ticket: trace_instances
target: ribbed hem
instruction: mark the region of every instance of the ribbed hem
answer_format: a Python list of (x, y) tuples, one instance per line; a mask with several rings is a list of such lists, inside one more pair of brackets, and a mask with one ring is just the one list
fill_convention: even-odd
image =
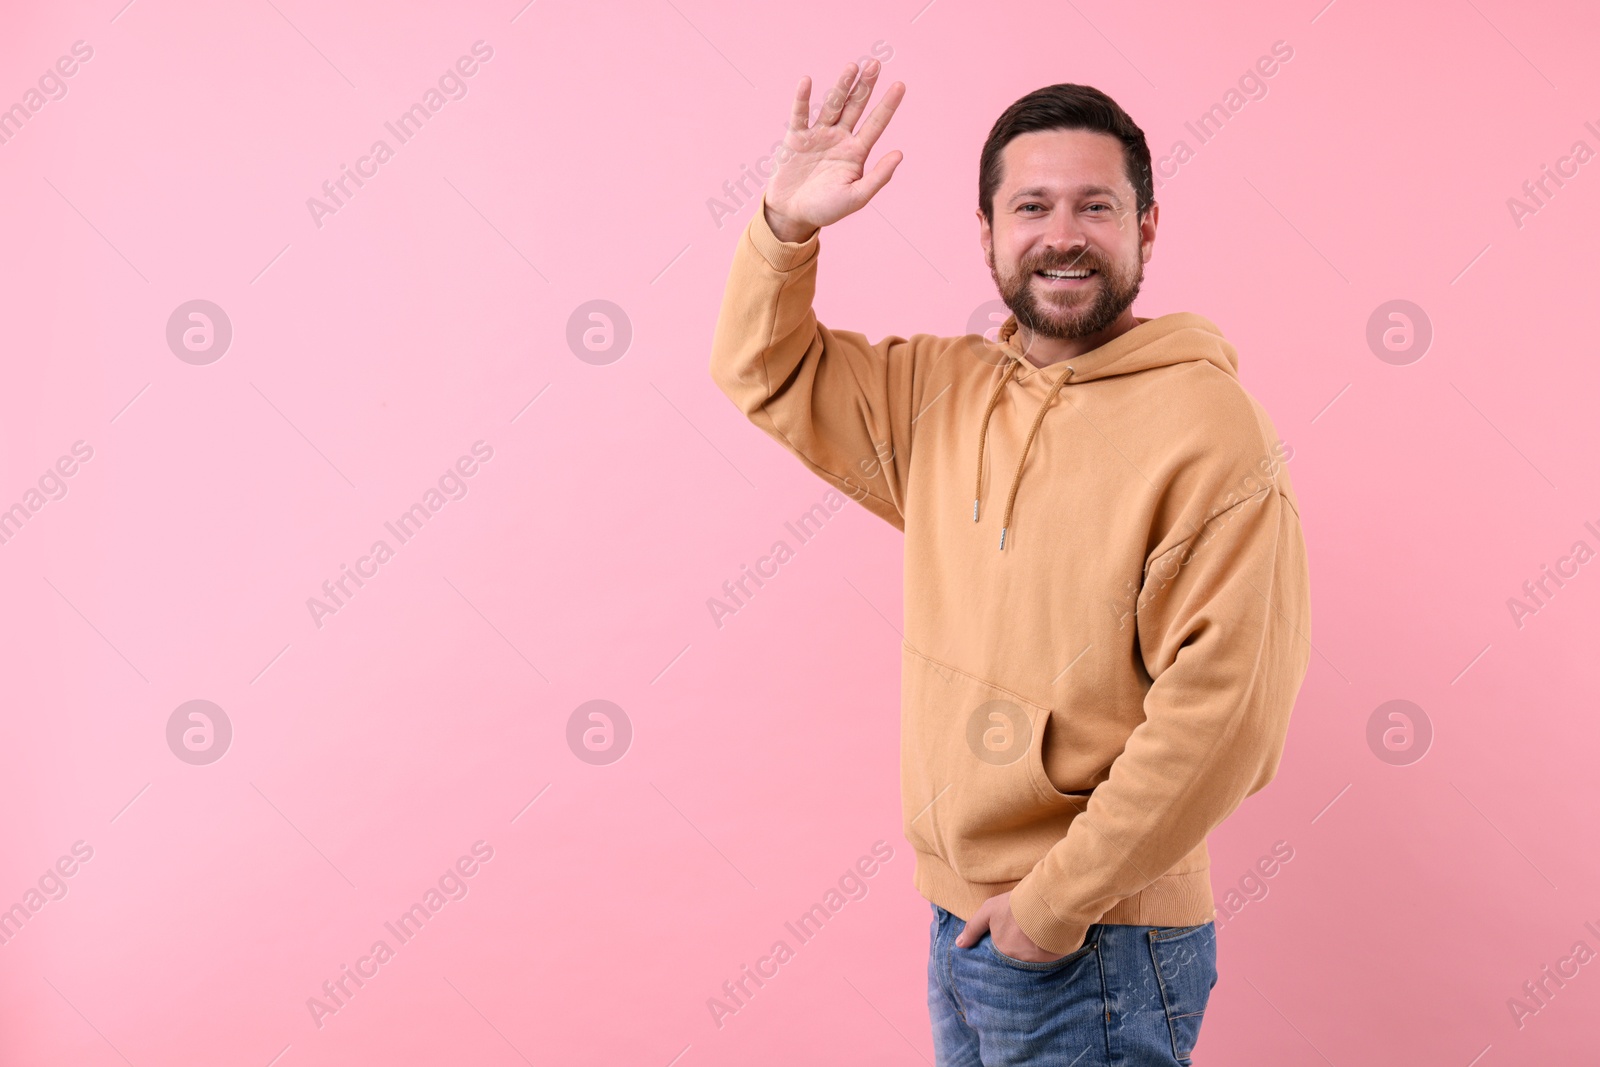
[[(1118, 902), (1095, 922), (1113, 925), (1192, 926), (1214, 920), (1215, 911), (1208, 866), (1196, 870), (1169, 874), (1155, 880), (1143, 890)], [(913, 883), (923, 898), (968, 921), (985, 899), (1015, 889), (1024, 879), (993, 883), (967, 882), (937, 856), (917, 851)], [(1018, 923), (1034, 942), (1051, 952), (1069, 953), (1082, 945), (1089, 923), (1068, 921), (1056, 915), (1030, 883), (1021, 893), (1012, 893), (1011, 906)]]
[(754, 246), (773, 268), (781, 272), (791, 271), (818, 252), (820, 228), (802, 242), (782, 242), (773, 232), (765, 218), (765, 199), (764, 194), (755, 207), (754, 215), (746, 230)]

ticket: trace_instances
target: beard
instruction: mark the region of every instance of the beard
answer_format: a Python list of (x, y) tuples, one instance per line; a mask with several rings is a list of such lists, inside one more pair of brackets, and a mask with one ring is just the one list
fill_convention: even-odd
[[(1094, 335), (1112, 325), (1134, 301), (1139, 292), (1143, 274), (1142, 257), (1135, 256), (1132, 266), (1123, 268), (1108, 261), (1094, 248), (1087, 248), (1074, 256), (1042, 255), (1021, 263), (1018, 270), (1002, 275), (997, 269), (991, 252), (989, 267), (1001, 298), (1014, 314), (1020, 327), (1025, 327), (1037, 336), (1065, 340), (1075, 340)], [(1088, 269), (1095, 272), (1081, 291), (1047, 291), (1036, 285), (1036, 270)]]

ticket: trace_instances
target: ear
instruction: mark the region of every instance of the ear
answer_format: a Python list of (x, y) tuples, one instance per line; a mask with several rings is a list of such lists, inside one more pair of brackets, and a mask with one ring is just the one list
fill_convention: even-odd
[(979, 225), (979, 236), (980, 246), (984, 253), (986, 261), (992, 262), (992, 244), (993, 238), (992, 227), (980, 208), (974, 208)]
[(1148, 211), (1140, 224), (1141, 257), (1144, 263), (1148, 263), (1152, 258), (1158, 220), (1159, 210), (1159, 202), (1152, 201)]

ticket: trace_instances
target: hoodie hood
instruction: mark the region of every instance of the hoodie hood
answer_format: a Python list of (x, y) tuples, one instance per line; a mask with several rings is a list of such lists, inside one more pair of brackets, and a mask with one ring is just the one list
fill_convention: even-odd
[(1015, 382), (1022, 388), (1045, 389), (1013, 476), (1002, 519), (999, 547), (1003, 551), (1013, 508), (1031, 444), (1057, 393), (1065, 386), (1187, 362), (1208, 362), (1237, 380), (1237, 352), (1212, 321), (1196, 313), (1181, 312), (1150, 319), (1136, 317), (1137, 326), (1097, 348), (1040, 369), (1026, 357), (1017, 339), (1018, 321), (1013, 313), (1000, 328), (997, 343), (1006, 365), (984, 411), (979, 435), (972, 520), (978, 522), (982, 489), (983, 453), (990, 417), (1008, 383)]

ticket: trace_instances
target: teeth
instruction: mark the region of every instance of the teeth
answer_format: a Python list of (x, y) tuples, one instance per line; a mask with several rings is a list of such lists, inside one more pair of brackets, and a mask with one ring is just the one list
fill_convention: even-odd
[(1087, 278), (1092, 272), (1086, 269), (1080, 270), (1061, 271), (1051, 270), (1046, 270), (1039, 272), (1049, 277), (1056, 278)]

